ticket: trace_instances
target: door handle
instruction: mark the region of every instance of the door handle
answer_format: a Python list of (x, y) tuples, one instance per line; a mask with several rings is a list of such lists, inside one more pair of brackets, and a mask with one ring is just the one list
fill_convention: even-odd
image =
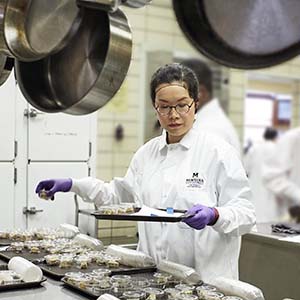
[(36, 209), (36, 207), (32, 207), (28, 208), (29, 207), (23, 207), (23, 214), (29, 215), (28, 214), (32, 215), (40, 212), (44, 212), (43, 211), (42, 209)]
[(38, 116), (39, 115), (45, 114), (42, 112), (40, 112), (35, 109), (31, 109), (33, 108), (29, 109), (25, 109), (24, 112), (24, 116), (28, 118), (34, 118)]

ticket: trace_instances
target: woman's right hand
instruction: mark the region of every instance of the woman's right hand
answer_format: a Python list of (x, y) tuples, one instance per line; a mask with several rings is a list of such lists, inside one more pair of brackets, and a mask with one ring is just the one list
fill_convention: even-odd
[(69, 192), (72, 186), (72, 179), (70, 178), (64, 178), (62, 179), (50, 179), (44, 180), (38, 183), (38, 184), (35, 191), (39, 196), (39, 197), (49, 199), (51, 198), (53, 200), (56, 192)]

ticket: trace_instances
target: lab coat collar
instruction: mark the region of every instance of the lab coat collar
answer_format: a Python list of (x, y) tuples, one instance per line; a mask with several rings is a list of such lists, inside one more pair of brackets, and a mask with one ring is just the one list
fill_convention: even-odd
[[(178, 144), (182, 146), (183, 148), (188, 149), (192, 146), (194, 139), (195, 141), (195, 136), (197, 135), (197, 131), (195, 129), (191, 128), (188, 132), (182, 139)], [(167, 140), (167, 133), (164, 129), (163, 132), (161, 136), (160, 135), (159, 146), (159, 150), (160, 152), (167, 147), (168, 147)]]

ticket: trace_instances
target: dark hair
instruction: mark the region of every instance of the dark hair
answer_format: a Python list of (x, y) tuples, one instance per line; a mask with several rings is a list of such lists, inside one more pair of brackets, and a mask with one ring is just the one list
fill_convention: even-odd
[(265, 140), (275, 140), (273, 139), (277, 138), (278, 134), (278, 131), (276, 129), (269, 127), (267, 127), (264, 132), (263, 136)]
[(212, 72), (208, 65), (204, 62), (198, 59), (195, 58), (191, 59), (187, 59), (182, 61), (181, 64), (191, 69), (195, 74), (197, 78), (199, 85), (203, 85), (212, 97), (213, 95), (213, 89), (212, 82), (213, 84), (212, 75), (213, 77)]
[(159, 68), (152, 76), (150, 84), (150, 90), (152, 102), (154, 104), (156, 93), (157, 88), (160, 84), (178, 82), (183, 83), (186, 85), (189, 95), (194, 101), (198, 101), (198, 97), (199, 89), (197, 78), (192, 70), (180, 64), (176, 63), (171, 63), (173, 64), (168, 64)]

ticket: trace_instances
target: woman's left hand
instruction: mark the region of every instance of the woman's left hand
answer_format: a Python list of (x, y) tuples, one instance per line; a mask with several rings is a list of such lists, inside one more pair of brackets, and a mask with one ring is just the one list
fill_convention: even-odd
[(206, 226), (209, 225), (213, 225), (216, 223), (218, 216), (217, 210), (214, 208), (208, 207), (200, 204), (196, 204), (185, 213), (193, 216), (189, 217), (186, 218), (182, 220), (191, 227), (198, 230), (202, 229)]

